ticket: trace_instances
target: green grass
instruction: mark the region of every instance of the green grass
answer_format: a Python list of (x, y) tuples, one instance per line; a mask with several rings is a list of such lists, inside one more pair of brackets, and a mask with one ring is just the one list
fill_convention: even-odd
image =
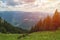
[(21, 40), (30, 40), (28, 39), (33, 40), (60, 40), (60, 31), (54, 31), (56, 32), (51, 31), (53, 32), (46, 31), (44, 32), (39, 32), (33, 33), (28, 36), (24, 37), (26, 38), (21, 38)]
[(38, 32), (32, 33), (30, 34), (25, 37), (23, 37), (19, 39), (16, 39), (21, 35), (19, 34), (0, 34), (0, 40), (60, 40), (60, 31), (53, 31), (55, 32), (51, 31), (46, 31), (44, 32)]
[(21, 35), (17, 34), (0, 34), (0, 40), (17, 40), (17, 37)]

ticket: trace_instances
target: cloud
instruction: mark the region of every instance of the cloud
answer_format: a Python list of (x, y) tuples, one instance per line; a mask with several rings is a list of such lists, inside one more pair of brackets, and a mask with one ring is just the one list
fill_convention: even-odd
[(14, 0), (0, 0), (1, 1), (4, 3), (4, 2), (8, 3), (6, 4), (12, 6), (19, 5), (21, 4), (21, 1), (19, 0), (20, 1)]
[(6, 8), (6, 3), (3, 3), (3, 1), (0, 1), (0, 11), (4, 11)]
[[(34, 1), (30, 0), (31, 1), (27, 0), (22, 0), (24, 1), (20, 0), (8, 0), (3, 2), (2, 0), (0, 6), (1, 6), (0, 9), (3, 10), (3, 9), (9, 11), (21, 11), (34, 12), (36, 11), (41, 12), (39, 11), (45, 12), (54, 12), (55, 8), (56, 9), (60, 10), (60, 0), (32, 0)], [(28, 4), (28, 2), (29, 2), (29, 3)], [(3, 7), (5, 8), (2, 8)], [(49, 10), (50, 11), (48, 11), (48, 10)]]
[(26, 3), (30, 3), (35, 2), (35, 0), (22, 0)]
[(34, 2), (36, 0), (6, 0), (7, 5), (16, 6), (17, 5), (28, 4)]
[(7, 2), (7, 5), (11, 5), (12, 6), (17, 5), (13, 0), (9, 0), (5, 2)]

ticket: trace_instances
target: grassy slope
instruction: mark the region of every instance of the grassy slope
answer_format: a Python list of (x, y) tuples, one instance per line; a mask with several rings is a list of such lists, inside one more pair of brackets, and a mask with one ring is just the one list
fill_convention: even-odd
[(30, 40), (28, 39), (33, 40), (60, 40), (60, 31), (53, 32), (49, 32), (45, 31), (47, 32), (39, 32), (33, 33), (28, 36), (27, 36), (23, 39), (22, 37), (21, 40)]
[(0, 40), (60, 40), (60, 31), (53, 32), (49, 32), (45, 31), (47, 32), (37, 32), (30, 34), (27, 36), (20, 39), (16, 39), (21, 35), (17, 34), (0, 34)]
[(17, 37), (20, 35), (18, 34), (0, 34), (0, 40), (17, 40)]

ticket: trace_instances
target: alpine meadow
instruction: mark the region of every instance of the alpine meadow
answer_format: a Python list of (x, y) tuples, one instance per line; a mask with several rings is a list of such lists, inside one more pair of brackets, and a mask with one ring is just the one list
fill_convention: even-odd
[(60, 0), (0, 0), (0, 40), (60, 40)]

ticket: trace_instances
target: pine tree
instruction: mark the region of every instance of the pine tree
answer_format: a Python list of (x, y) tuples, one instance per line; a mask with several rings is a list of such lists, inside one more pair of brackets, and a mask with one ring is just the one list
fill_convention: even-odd
[(44, 31), (45, 30), (50, 30), (52, 25), (51, 26), (52, 20), (50, 16), (47, 16), (43, 21), (43, 27), (42, 25)]
[(42, 21), (41, 19), (33, 28), (32, 26), (32, 30), (34, 30), (34, 32), (41, 31), (46, 31), (53, 30), (51, 31), (56, 30), (59, 28), (60, 28), (60, 15), (58, 11), (57, 12), (57, 8), (52, 18), (49, 16), (48, 16)]
[(53, 25), (56, 30), (60, 25), (60, 15), (58, 11), (57, 10), (56, 8), (55, 15), (54, 13), (52, 20), (53, 18)]

